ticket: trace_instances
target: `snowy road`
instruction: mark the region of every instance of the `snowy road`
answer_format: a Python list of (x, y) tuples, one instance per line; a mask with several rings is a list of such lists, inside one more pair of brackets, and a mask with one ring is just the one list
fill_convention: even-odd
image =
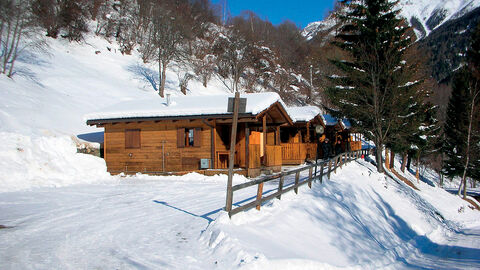
[(191, 181), (142, 181), (111, 185), (100, 185), (78, 186), (54, 189), (42, 189), (31, 192), (0, 193), (0, 223), (14, 228), (0, 230), (0, 262), (2, 269), (104, 269), (107, 265), (110, 270), (131, 268), (144, 269), (175, 268), (180, 269), (187, 265), (191, 268), (210, 269), (214, 262), (206, 253), (207, 247), (198, 242), (199, 235), (216, 216), (224, 201), (224, 186), (217, 182)]

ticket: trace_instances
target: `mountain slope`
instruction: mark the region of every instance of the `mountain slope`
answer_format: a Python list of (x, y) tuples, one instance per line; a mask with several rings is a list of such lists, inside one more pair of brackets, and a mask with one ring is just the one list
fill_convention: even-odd
[[(458, 19), (479, 7), (480, 7), (480, 0), (400, 0), (397, 7), (400, 11), (399, 15), (407, 20), (415, 30), (418, 39), (426, 37), (433, 31), (445, 23), (452, 20)], [(317, 33), (331, 30), (336, 25), (335, 16), (330, 15), (322, 21), (309, 23), (303, 30), (302, 35), (308, 39), (312, 39)]]
[[(461, 64), (464, 60), (464, 56), (469, 43), (469, 38), (472, 32), (480, 20), (480, 0), (400, 0), (397, 7), (400, 11), (399, 15), (405, 18), (407, 22), (411, 25), (415, 33), (420, 47), (429, 57), (429, 65), (433, 76), (437, 82), (448, 82), (451, 75)], [(310, 40), (322, 39), (321, 44), (335, 35), (335, 28), (337, 21), (335, 14), (331, 14), (323, 21), (310, 23), (301, 33)]]
[(400, 15), (407, 19), (410, 23), (415, 28), (417, 36), (420, 39), (428, 35), (433, 31), (445, 23), (449, 21), (457, 19), (465, 15), (480, 6), (480, 1), (476, 0), (401, 0), (398, 6), (401, 10)]
[[(87, 126), (83, 119), (83, 115), (122, 101), (137, 99), (161, 99), (158, 95), (140, 74), (142, 69), (149, 70), (154, 68), (143, 63), (139, 55), (135, 52), (131, 55), (123, 55), (116, 49), (117, 45), (108, 42), (102, 38), (90, 35), (84, 43), (70, 43), (62, 39), (48, 39), (50, 55), (39, 55), (35, 58), (24, 57), (18, 61), (18, 74), (11, 79), (3, 75), (0, 76), (0, 131), (26, 134), (49, 135), (61, 134), (66, 135), (76, 135), (89, 132), (99, 132), (103, 130)], [(206, 89), (199, 81), (191, 80), (188, 86), (188, 95), (203, 95), (223, 93), (228, 91), (218, 80), (212, 79)], [(167, 72), (166, 92), (173, 96), (184, 95), (179, 91), (177, 74), (170, 68)]]

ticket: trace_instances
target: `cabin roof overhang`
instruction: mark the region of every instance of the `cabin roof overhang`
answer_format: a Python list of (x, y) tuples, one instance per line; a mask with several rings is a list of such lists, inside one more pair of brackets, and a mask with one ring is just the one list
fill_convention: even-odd
[[(105, 124), (122, 123), (134, 122), (165, 121), (193, 120), (218, 119), (232, 119), (233, 114), (203, 114), (201, 115), (168, 116), (150, 117), (130, 117), (120, 118), (98, 119), (90, 119), (86, 121), (86, 124), (92, 126), (101, 126)], [(250, 113), (239, 113), (239, 119), (244, 120), (241, 122), (253, 122), (257, 121), (256, 117)]]
[(277, 101), (264, 110), (255, 116), (260, 121), (262, 117), (266, 116), (268, 117), (266, 118), (270, 120), (270, 122), (276, 123), (280, 125), (282, 124), (286, 124), (293, 125), (293, 121), (287, 112), (285, 108), (281, 103)]
[[(203, 120), (225, 120), (225, 123), (233, 119), (233, 113), (228, 113), (226, 114), (209, 114), (189, 115), (167, 116), (145, 117), (127, 117), (117, 118), (95, 119), (89, 119), (85, 121), (87, 125), (100, 127), (106, 124), (121, 123), (156, 121), (167, 121), (190, 120), (194, 120), (198, 119)], [(264, 110), (257, 114), (249, 113), (239, 113), (238, 120), (240, 122), (249, 122), (253, 123), (262, 121), (263, 116), (267, 116), (267, 122), (279, 125), (286, 123), (286, 124), (293, 125), (292, 119), (289, 116), (283, 106), (280, 102), (275, 102)]]

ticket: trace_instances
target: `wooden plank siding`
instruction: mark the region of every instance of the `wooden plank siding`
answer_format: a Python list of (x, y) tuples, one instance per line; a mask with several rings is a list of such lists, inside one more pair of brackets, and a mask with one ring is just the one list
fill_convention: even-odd
[[(105, 149), (106, 154), (105, 159), (109, 172), (116, 173), (127, 171), (130, 172), (160, 172), (196, 170), (200, 169), (200, 158), (211, 159), (211, 129), (205, 124), (200, 121), (192, 121), (185, 120), (181, 121), (164, 121), (155, 123), (154, 121), (129, 123), (105, 124), (105, 141), (109, 142)], [(199, 133), (194, 144), (199, 146), (194, 147), (190, 146), (178, 147), (179, 139), (179, 128), (196, 128), (195, 133)], [(141, 143), (139, 148), (126, 148), (126, 130), (135, 129), (139, 130), (140, 140)]]

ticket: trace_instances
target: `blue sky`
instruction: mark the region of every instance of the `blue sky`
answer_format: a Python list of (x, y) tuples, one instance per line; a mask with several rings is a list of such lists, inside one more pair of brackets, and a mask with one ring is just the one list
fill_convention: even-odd
[[(249, 10), (253, 11), (263, 19), (267, 19), (274, 24), (278, 24), (287, 19), (288, 19), (296, 23), (301, 28), (305, 27), (308, 23), (321, 20), (333, 7), (334, 0), (228, 0), (228, 4), (230, 12), (233, 16), (239, 15), (244, 10)], [(213, 3), (218, 3), (222, 0), (212, 0)]]

